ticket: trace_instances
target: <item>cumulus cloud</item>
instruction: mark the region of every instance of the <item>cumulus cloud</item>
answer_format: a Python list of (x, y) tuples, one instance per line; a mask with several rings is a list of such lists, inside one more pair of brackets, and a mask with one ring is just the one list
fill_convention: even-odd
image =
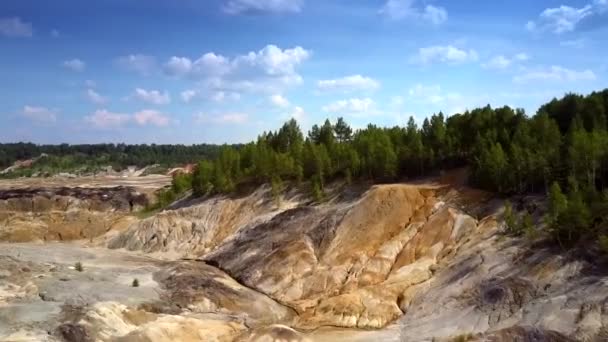
[(452, 106), (462, 100), (462, 95), (452, 92), (444, 92), (440, 85), (432, 85), (416, 84), (408, 90), (408, 102), (415, 102), (434, 105), (440, 105), (454, 107)]
[(149, 124), (161, 127), (167, 126), (170, 122), (169, 117), (158, 111), (154, 110), (143, 110), (133, 114), (133, 120), (138, 124), (143, 126)]
[(89, 116), (85, 117), (85, 121), (91, 124), (96, 128), (106, 129), (113, 128), (117, 128), (122, 126), (130, 121), (131, 117), (127, 114), (111, 112), (105, 109), (101, 109), (96, 111)]
[(243, 124), (247, 122), (249, 118), (248, 114), (244, 113), (230, 112), (231, 113), (215, 114), (210, 114), (200, 113), (195, 116), (195, 122), (200, 124), (204, 123), (223, 124)]
[(198, 94), (199, 93), (195, 90), (190, 89), (183, 91), (180, 94), (181, 97), (183, 102), (188, 103), (192, 101)]
[(66, 68), (76, 72), (80, 72), (84, 71), (86, 67), (86, 63), (85, 62), (81, 60), (76, 58), (77, 59), (68, 60), (63, 62), (63, 66)]
[(288, 99), (279, 94), (275, 94), (270, 96), (270, 102), (275, 106), (279, 108), (286, 108), (290, 106), (290, 103)]
[(591, 81), (596, 79), (596, 76), (594, 72), (588, 69), (579, 71), (565, 68), (560, 66), (552, 66), (548, 68), (529, 71), (517, 75), (512, 79), (516, 83), (526, 83), (538, 81), (544, 81), (561, 82), (565, 81), (569, 82), (582, 81)]
[(223, 56), (212, 53), (206, 53), (198, 59), (193, 61), (188, 58), (175, 56), (171, 57), (165, 65), (165, 69), (168, 74), (176, 76), (183, 76), (187, 75), (194, 76), (199, 76), (222, 75), (228, 73), (232, 67), (229, 60)]
[(200, 81), (201, 91), (233, 93), (249, 92), (278, 93), (286, 87), (302, 83), (302, 77), (298, 74), (297, 69), (302, 63), (310, 57), (311, 52), (299, 46), (289, 49), (282, 49), (274, 45), (269, 45), (260, 50), (231, 58), (210, 52), (195, 60), (184, 57), (173, 56), (164, 65), (165, 71), (169, 74), (176, 77), (182, 77)]
[(482, 67), (489, 69), (506, 69), (518, 62), (524, 62), (530, 59), (528, 55), (524, 53), (519, 53), (511, 57), (506, 57), (503, 55), (499, 55), (492, 58), (486, 63), (482, 64)]
[(440, 7), (436, 7), (431, 5), (427, 5), (424, 10), (422, 17), (423, 18), (428, 21), (435, 25), (439, 25), (447, 21), (448, 17), (447, 11), (444, 8)]
[(456, 47), (452, 45), (441, 46), (441, 45), (420, 48), (417, 55), (413, 56), (411, 59), (412, 62), (423, 64), (441, 63), (456, 64), (460, 64), (470, 62), (478, 61), (478, 55), (476, 51), (472, 49), (467, 50)]
[(123, 56), (116, 58), (116, 64), (120, 67), (126, 70), (138, 73), (145, 76), (152, 74), (157, 68), (156, 59), (152, 56), (145, 55), (141, 54), (130, 54), (132, 55)]
[(166, 91), (162, 92), (157, 90), (147, 90), (140, 88), (136, 88), (134, 92), (133, 97), (141, 101), (152, 104), (158, 105), (162, 105), (169, 104), (171, 100), (169, 93)]
[(379, 12), (391, 19), (396, 20), (406, 19), (424, 21), (437, 25), (444, 23), (448, 18), (448, 13), (445, 8), (431, 5), (422, 6), (421, 1), (413, 0), (388, 0), (380, 10)]
[(555, 34), (561, 34), (574, 31), (581, 22), (587, 18), (604, 13), (608, 8), (608, 1), (604, 0), (596, 0), (581, 7), (574, 7), (563, 5), (553, 8), (547, 8), (541, 12), (538, 19), (527, 22), (526, 27), (529, 31), (536, 32), (551, 32)]
[(221, 103), (229, 101), (237, 101), (241, 99), (240, 93), (236, 92), (214, 91), (208, 92), (196, 89), (188, 89), (181, 92), (180, 96), (183, 102), (189, 103), (196, 99), (201, 99), (201, 98), (213, 101), (214, 102)]
[(57, 118), (57, 110), (50, 109), (45, 107), (32, 106), (26, 105), (23, 109), (21, 114), (25, 117), (33, 121), (44, 123), (51, 123), (56, 122)]
[(290, 117), (298, 121), (304, 121), (304, 120), (306, 117), (306, 113), (304, 109), (303, 108), (299, 106), (295, 106), (289, 115)]
[(562, 41), (560, 42), (560, 46), (570, 48), (574, 48), (579, 49), (584, 47), (585, 45), (585, 40), (583, 39), (576, 39), (572, 40), (568, 40)]
[(287, 12), (295, 13), (301, 11), (305, 0), (227, 0), (223, 7), (224, 11), (229, 14), (237, 14), (255, 12), (272, 12), (276, 13)]
[(92, 89), (87, 89), (86, 94), (86, 95), (89, 100), (90, 101), (95, 104), (104, 104), (108, 102), (108, 99), (105, 97), (101, 95)]
[(345, 115), (356, 116), (360, 116), (375, 115), (379, 114), (375, 101), (370, 98), (352, 98), (348, 99), (340, 100), (331, 103), (322, 107), (322, 111), (329, 113), (337, 113)]
[(0, 35), (8, 37), (16, 38), (23, 37), (33, 37), (33, 28), (31, 23), (25, 22), (19, 17), (12, 17), (10, 18), (0, 18)]
[(130, 123), (134, 123), (141, 126), (150, 125), (161, 127), (169, 125), (171, 121), (168, 116), (156, 110), (147, 109), (131, 114), (111, 112), (105, 109), (100, 109), (88, 116), (86, 116), (84, 120), (95, 128), (104, 129), (113, 129), (122, 127)]
[(317, 88), (322, 91), (338, 91), (347, 92), (361, 90), (377, 90), (380, 86), (380, 82), (374, 79), (357, 74), (337, 79), (320, 80), (317, 85)]

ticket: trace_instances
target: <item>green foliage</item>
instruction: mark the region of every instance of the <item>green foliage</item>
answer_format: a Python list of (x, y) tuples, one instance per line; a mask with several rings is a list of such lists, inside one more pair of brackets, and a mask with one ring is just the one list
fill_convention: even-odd
[(325, 199), (325, 195), (319, 180), (317, 179), (313, 179), (312, 184), (311, 192), (311, 196), (315, 202), (321, 202)]
[(532, 240), (536, 238), (538, 236), (537, 231), (535, 228), (532, 216), (527, 210), (522, 219), (520, 230), (528, 239)]
[[(608, 89), (585, 96), (570, 94), (541, 106), (535, 115), (529, 117), (522, 109), (482, 107), (447, 117), (441, 112), (430, 116), (420, 123), (410, 117), (405, 127), (380, 127), (372, 125), (354, 131), (342, 117), (333, 123), (329, 120), (313, 126), (305, 137), (295, 119), (289, 120), (276, 131), (263, 132), (256, 141), (238, 146), (126, 145), (122, 144), (41, 146), (30, 144), (0, 144), (0, 166), (7, 167), (17, 160), (33, 158), (45, 152), (49, 155), (36, 161), (32, 167), (2, 177), (41, 175), (51, 175), (61, 170), (94, 170), (108, 165), (118, 170), (129, 165), (141, 166), (154, 164), (169, 165), (200, 160), (192, 177), (176, 177), (169, 189), (158, 192), (160, 207), (170, 204), (191, 187), (196, 196), (232, 192), (244, 185), (271, 184), (274, 193), (285, 184), (303, 184), (310, 187), (312, 198), (323, 201), (326, 183), (344, 177), (348, 183), (357, 181), (388, 182), (404, 178), (436, 174), (445, 169), (468, 166), (470, 170), (469, 183), (484, 189), (509, 195), (545, 191), (549, 197), (549, 211), (546, 218), (547, 233), (565, 247), (587, 236), (595, 237), (608, 234), (608, 197), (602, 193), (608, 183)], [(527, 233), (530, 219), (525, 214), (520, 222), (513, 217), (507, 225), (513, 234)]]
[(81, 262), (76, 262), (74, 266), (75, 270), (79, 272), (83, 272), (84, 270), (84, 268)]
[(599, 240), (598, 243), (602, 252), (605, 254), (608, 254), (608, 235), (603, 234), (599, 236)]
[(504, 213), (503, 215), (507, 231), (508, 232), (512, 234), (516, 234), (518, 229), (518, 227), (511, 203), (511, 202), (507, 200), (504, 205)]
[(280, 197), (282, 193), (284, 190), (284, 185), (280, 177), (276, 176), (275, 175), (272, 179), (271, 184), (271, 190), (272, 196), (278, 207), (280, 204)]
[(191, 188), (192, 184), (192, 176), (188, 174), (180, 174), (178, 173), (173, 177), (172, 182), (172, 188), (173, 192), (177, 194), (181, 194), (185, 192)]
[[(105, 169), (108, 165), (118, 172), (130, 166), (143, 167), (160, 163), (162, 169), (182, 165), (203, 159), (215, 159), (219, 151), (219, 146), (213, 145), (137, 145), (115, 144), (75, 145), (64, 144), (58, 145), (37, 145), (29, 143), (13, 143), (11, 144), (0, 144), (0, 171), (12, 165), (17, 161), (36, 159), (30, 168), (23, 168), (4, 174), (0, 174), (0, 178), (28, 177), (34, 174), (45, 175), (52, 175), (62, 172), (81, 174), (97, 172)], [(42, 155), (47, 157), (37, 158)]]
[(450, 340), (453, 342), (465, 342), (470, 341), (474, 339), (474, 336), (470, 333), (466, 333), (468, 334), (462, 334), (455, 337)]

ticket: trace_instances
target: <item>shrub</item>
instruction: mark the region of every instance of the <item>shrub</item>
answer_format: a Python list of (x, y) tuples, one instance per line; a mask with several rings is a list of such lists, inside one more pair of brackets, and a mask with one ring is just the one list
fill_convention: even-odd
[(314, 201), (319, 202), (323, 201), (324, 197), (324, 193), (319, 183), (320, 182), (314, 181), (312, 185), (312, 196), (314, 200)]
[(139, 287), (139, 281), (136, 277), (134, 280), (133, 278), (132, 287)]
[(81, 262), (76, 262), (74, 267), (76, 271), (81, 272), (85, 271), (84, 270), (84, 268)]
[(516, 222), (515, 213), (514, 215), (513, 210), (511, 202), (507, 200), (504, 205), (504, 215), (503, 215), (506, 227), (508, 233), (513, 234), (518, 234), (519, 232), (519, 228)]

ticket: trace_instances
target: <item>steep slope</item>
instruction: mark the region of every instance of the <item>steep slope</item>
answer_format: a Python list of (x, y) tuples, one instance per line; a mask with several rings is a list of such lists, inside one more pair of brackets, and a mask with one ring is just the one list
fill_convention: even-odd
[(24, 189), (8, 189), (0, 190), (0, 241), (18, 242), (39, 241), (63, 241), (94, 238), (114, 229), (124, 229), (136, 220), (128, 214), (143, 208), (148, 202), (148, 196), (130, 187), (86, 188), (52, 188), (40, 187)]
[[(576, 341), (605, 341), (608, 335), (608, 273), (602, 262), (577, 250), (567, 253), (521, 238), (512, 238), (502, 233), (501, 200), (470, 189), (434, 184), (392, 184), (356, 191), (351, 188), (337, 189), (324, 204), (312, 204), (294, 190), (281, 200), (273, 199), (265, 186), (246, 196), (234, 198), (220, 196), (201, 199), (132, 223), (127, 229), (113, 232), (96, 241), (118, 250), (84, 247), (80, 243), (4, 244), (0, 253), (0, 301), (0, 340), (97, 341), (197, 341), (202, 339), (222, 341), (452, 341), (456, 338), (478, 341)], [(85, 272), (78, 272), (69, 265), (82, 260)], [(131, 286), (136, 276), (142, 282), (140, 287)]]
[(168, 256), (197, 256), (216, 248), (238, 231), (265, 222), (278, 213), (298, 205), (298, 197), (284, 199), (278, 209), (275, 201), (268, 196), (268, 188), (262, 187), (248, 196), (237, 198), (215, 197), (205, 200), (201, 203), (174, 210), (167, 210), (133, 225), (125, 232), (112, 239), (108, 244), (108, 248), (125, 248), (129, 250), (140, 250), (148, 253), (153, 252), (164, 253)]
[[(279, 210), (264, 189), (239, 199), (213, 198), (191, 207), (166, 212), (135, 225), (112, 241), (111, 246), (151, 252), (162, 251), (173, 256), (196, 256), (227, 273), (237, 281), (294, 310), (294, 315), (277, 315), (272, 321), (299, 329), (312, 340), (396, 340), (419, 341), (468, 335), (478, 339), (492, 338), (505, 341), (514, 337), (546, 336), (552, 338), (601, 339), (607, 330), (608, 311), (603, 308), (608, 298), (608, 279), (590, 263), (581, 259), (560, 257), (542, 246), (531, 252), (529, 242), (504, 236), (501, 232), (499, 202), (481, 203), (476, 192), (431, 185), (399, 185), (376, 185), (360, 196), (338, 196), (323, 205), (309, 205), (297, 200), (288, 201)], [(195, 302), (204, 302), (208, 312), (235, 314), (247, 306), (247, 300), (223, 303), (215, 290), (197, 292)], [(187, 273), (199, 282), (209, 278), (207, 270)], [(375, 332), (344, 331), (328, 327), (382, 329)], [(460, 208), (472, 209), (485, 215), (479, 222)]]

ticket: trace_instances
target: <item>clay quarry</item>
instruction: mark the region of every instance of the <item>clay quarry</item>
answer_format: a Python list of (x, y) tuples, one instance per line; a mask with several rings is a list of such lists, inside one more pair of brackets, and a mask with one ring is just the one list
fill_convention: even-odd
[(502, 199), (467, 187), (434, 180), (412, 183), (348, 186), (336, 183), (327, 201), (318, 204), (296, 189), (286, 190), (277, 202), (266, 185), (244, 194), (190, 199), (151, 215), (137, 215), (155, 191), (170, 183), (169, 176), (145, 177), (56, 180), (11, 180), (0, 183), (0, 341), (407, 341), (605, 341), (608, 337), (608, 276), (597, 262), (576, 254), (556, 253), (551, 247), (503, 234)]

